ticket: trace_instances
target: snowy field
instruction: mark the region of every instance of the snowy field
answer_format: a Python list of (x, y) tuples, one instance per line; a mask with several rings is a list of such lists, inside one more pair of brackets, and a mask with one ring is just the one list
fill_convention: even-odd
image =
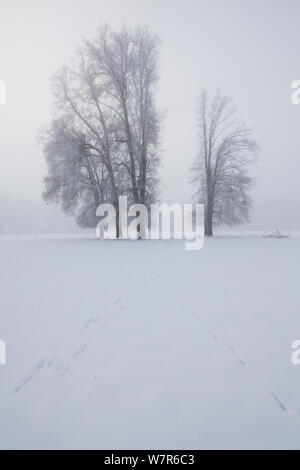
[(0, 337), (7, 345), (7, 364), (0, 367), (0, 448), (81, 448), (126, 449), (300, 448), (300, 367), (291, 363), (291, 342), (300, 338), (300, 239), (296, 237), (281, 239), (219, 236), (206, 241), (202, 252), (186, 252), (182, 241), (100, 241), (85, 236), (77, 237), (0, 237)]

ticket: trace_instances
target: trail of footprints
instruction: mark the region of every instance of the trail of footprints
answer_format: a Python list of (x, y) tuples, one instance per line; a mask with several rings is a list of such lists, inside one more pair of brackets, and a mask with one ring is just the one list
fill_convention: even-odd
[(111, 312), (105, 315), (98, 314), (98, 315), (90, 317), (84, 324), (81, 330), (81, 333), (83, 333), (94, 323), (98, 323), (99, 321), (104, 322), (106, 322), (110, 320), (117, 319), (120, 315), (125, 309), (125, 305), (121, 302), (126, 299), (124, 298), (126, 297), (120, 296), (112, 302), (113, 308)]
[[(55, 366), (55, 373), (57, 378), (61, 378), (68, 373), (72, 366), (73, 361), (74, 361), (82, 355), (87, 348), (87, 344), (84, 344), (74, 352), (69, 362), (65, 363), (59, 358), (43, 358), (34, 365), (30, 373), (21, 380), (15, 388), (12, 393), (17, 393), (32, 380), (42, 372)], [(113, 307), (112, 312), (106, 315), (98, 315), (89, 317), (81, 329), (81, 333), (83, 333), (91, 326), (100, 321), (105, 322), (110, 320), (117, 319), (125, 308), (123, 301), (126, 297), (120, 296), (112, 302)], [(231, 353), (236, 360), (243, 366), (247, 365), (246, 361), (241, 358), (234, 346), (216, 334), (213, 330), (209, 329), (209, 334), (217, 341), (223, 344)], [(189, 310), (195, 319), (200, 320), (201, 318), (196, 310), (189, 306), (178, 302), (173, 288), (169, 290), (169, 294), (175, 304), (180, 306), (185, 310)], [(300, 411), (290, 410), (276, 392), (270, 392), (270, 395), (279, 407), (284, 413), (291, 411), (295, 413), (300, 417)], [(149, 278), (141, 280), (136, 287), (145, 291), (149, 288), (149, 283), (158, 283), (156, 276), (151, 272)]]
[[(72, 353), (69, 361), (63, 361), (60, 357), (44, 358), (40, 359), (32, 368), (30, 372), (20, 380), (11, 393), (15, 394), (19, 392), (34, 379), (47, 370), (52, 369), (56, 378), (61, 378), (69, 372), (73, 364), (87, 349), (87, 344), (83, 344)], [(84, 324), (80, 331), (82, 334), (92, 325), (101, 321), (106, 322), (110, 320), (117, 319), (125, 309), (123, 301), (126, 297), (120, 296), (112, 301), (112, 311), (105, 315), (98, 315), (90, 317)]]
[(83, 344), (80, 348), (76, 349), (72, 355), (70, 361), (66, 362), (62, 361), (60, 357), (43, 358), (34, 365), (30, 373), (21, 379), (17, 385), (13, 390), (13, 394), (17, 393), (21, 390), (36, 377), (40, 375), (43, 372), (52, 368), (56, 377), (61, 378), (70, 370), (72, 366), (74, 361), (82, 355), (87, 348), (87, 344)]
[[(56, 378), (61, 378), (69, 372), (75, 360), (82, 355), (87, 348), (87, 344), (84, 344), (72, 354), (70, 361), (64, 362), (58, 357), (49, 359), (43, 358), (34, 365), (30, 373), (21, 379), (12, 392), (14, 394), (20, 391), (36, 377), (46, 370), (52, 368), (54, 369)], [(117, 319), (124, 310), (125, 310), (124, 301), (127, 298), (121, 295), (112, 301), (112, 311), (107, 314), (99, 314), (89, 317), (87, 321), (83, 325), (80, 332), (83, 333), (94, 324), (101, 322), (106, 322), (112, 320)], [(137, 284), (137, 287), (143, 290), (147, 289), (149, 285), (149, 282), (157, 282), (157, 278), (151, 272), (149, 278), (144, 279)]]
[(210, 330), (211, 337), (212, 336), (215, 340), (219, 341), (224, 344), (224, 345), (232, 354), (241, 365), (246, 366), (246, 362), (242, 359), (236, 351), (236, 350), (230, 343), (226, 342), (223, 338), (219, 338), (214, 332)]
[[(248, 366), (245, 360), (241, 358), (236, 349), (233, 345), (226, 341), (221, 337), (216, 334), (213, 330), (209, 329), (209, 334), (217, 341), (223, 344), (232, 354), (235, 359), (243, 366)], [(295, 410), (287, 406), (279, 395), (279, 394), (272, 391), (268, 393), (273, 399), (277, 405), (278, 405), (282, 412), (286, 413), (291, 412), (299, 416), (300, 418), (300, 411)], [(193, 316), (196, 320), (200, 320), (202, 318), (197, 311), (191, 307), (177, 301), (174, 289), (170, 289), (169, 293), (173, 301), (182, 308), (191, 312)]]

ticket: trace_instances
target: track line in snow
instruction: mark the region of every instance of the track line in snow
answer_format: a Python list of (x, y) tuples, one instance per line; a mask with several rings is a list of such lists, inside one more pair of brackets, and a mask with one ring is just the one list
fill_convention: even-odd
[(33, 367), (31, 372), (20, 380), (18, 385), (15, 388), (12, 393), (17, 393), (26, 385), (36, 376), (45, 368), (50, 368), (53, 364), (55, 361), (55, 359), (50, 359), (42, 358), (41, 360), (36, 363)]
[(272, 392), (271, 391), (271, 395), (274, 399), (281, 409), (283, 411), (284, 411), (286, 414), (288, 410), (286, 406), (276, 393)]
[(121, 312), (125, 310), (125, 304), (121, 302), (128, 298), (124, 296), (120, 296), (115, 299), (112, 302), (113, 309), (107, 314), (98, 314), (94, 316), (89, 317), (87, 321), (85, 322), (80, 331), (83, 333), (91, 326), (99, 322), (105, 323), (109, 320), (116, 319), (120, 316)]
[(210, 335), (217, 341), (221, 342), (232, 354), (237, 360), (241, 365), (246, 366), (246, 362), (240, 357), (236, 350), (234, 346), (233, 346), (222, 338), (217, 336), (212, 330), (209, 330)]
[(87, 349), (87, 345), (85, 343), (84, 345), (79, 348), (79, 349), (75, 351), (72, 357), (72, 359), (76, 359), (78, 357)]

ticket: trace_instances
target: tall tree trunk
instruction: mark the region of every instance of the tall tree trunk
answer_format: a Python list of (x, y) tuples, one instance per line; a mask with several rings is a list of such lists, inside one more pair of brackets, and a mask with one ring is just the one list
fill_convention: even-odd
[(213, 204), (211, 200), (211, 194), (208, 190), (207, 205), (205, 220), (205, 235), (208, 236), (213, 236)]
[(207, 211), (205, 223), (205, 235), (208, 236), (213, 236), (213, 226), (212, 213), (211, 211)]
[(116, 213), (116, 238), (118, 239), (120, 237), (119, 220), (119, 205), (118, 203), (116, 209), (115, 207)]

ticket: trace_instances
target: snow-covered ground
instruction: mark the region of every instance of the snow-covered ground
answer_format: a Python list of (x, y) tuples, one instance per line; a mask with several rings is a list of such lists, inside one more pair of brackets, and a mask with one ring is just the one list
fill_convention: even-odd
[(0, 237), (0, 339), (7, 343), (7, 364), (0, 367), (0, 448), (102, 448), (106, 449), (169, 448), (300, 448), (300, 367), (291, 363), (291, 343), (300, 337), (300, 239), (296, 237), (282, 239), (220, 236), (206, 241), (202, 252), (186, 252), (182, 241), (99, 241), (85, 236), (78, 237)]

